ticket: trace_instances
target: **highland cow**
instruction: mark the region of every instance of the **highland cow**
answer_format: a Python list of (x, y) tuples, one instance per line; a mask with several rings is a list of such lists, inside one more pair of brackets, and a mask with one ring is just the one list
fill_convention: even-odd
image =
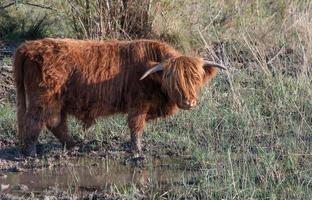
[(16, 51), (14, 66), (14, 73), (17, 92), (17, 110), (18, 136), (23, 154), (34, 155), (36, 151), (36, 144), (41, 130), (46, 127), (67, 147), (73, 147), (76, 143), (73, 138), (69, 135), (66, 122), (69, 115), (76, 117), (87, 127), (91, 126), (98, 117), (111, 115), (117, 113), (123, 113), (128, 115), (128, 124), (131, 134), (132, 150), (141, 153), (141, 138), (146, 121), (169, 116), (176, 112), (178, 108), (189, 109), (197, 105), (197, 94), (199, 89), (216, 75), (218, 68), (224, 69), (224, 67), (216, 63), (203, 60), (202, 58), (183, 55), (167, 44), (162, 42), (150, 40), (120, 41), (86, 41), (67, 39), (44, 39), (24, 43)]

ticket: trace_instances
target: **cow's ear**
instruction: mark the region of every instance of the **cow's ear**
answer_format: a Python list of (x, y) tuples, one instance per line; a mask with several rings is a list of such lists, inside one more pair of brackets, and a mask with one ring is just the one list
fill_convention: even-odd
[(218, 69), (222, 70), (226, 70), (228, 69), (224, 66), (220, 64), (210, 61), (204, 60), (203, 69), (204, 67), (205, 73), (204, 78), (204, 82), (208, 82), (209, 81), (216, 76), (216, 75), (218, 71)]
[(140, 80), (149, 79), (157, 82), (160, 83), (162, 78), (162, 65), (161, 63), (153, 62), (148, 62), (146, 66), (146, 70), (142, 76), (141, 76)]
[(203, 67), (205, 72), (204, 77), (203, 79), (204, 83), (208, 82), (215, 77), (218, 72), (218, 69), (215, 67), (211, 65), (204, 65)]

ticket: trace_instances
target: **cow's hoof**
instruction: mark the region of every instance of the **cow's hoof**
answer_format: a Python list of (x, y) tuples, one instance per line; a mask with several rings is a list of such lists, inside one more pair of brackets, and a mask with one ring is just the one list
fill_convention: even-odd
[(146, 160), (144, 155), (141, 153), (137, 153), (135, 154), (129, 158), (125, 160), (127, 161), (124, 163), (139, 167), (142, 166), (144, 166), (144, 161)]
[(144, 160), (145, 158), (144, 154), (141, 152), (138, 152), (134, 153), (132, 158), (136, 160)]
[(35, 157), (36, 157), (37, 153), (36, 144), (30, 144), (32, 145), (28, 145), (22, 149), (22, 154), (26, 156)]
[(81, 141), (71, 140), (69, 141), (64, 143), (63, 145), (66, 149), (70, 150), (73, 149), (80, 144), (81, 144)]
[(137, 153), (139, 154), (135, 154), (132, 159), (136, 161), (141, 161), (142, 163), (145, 159), (145, 156), (141, 153)]

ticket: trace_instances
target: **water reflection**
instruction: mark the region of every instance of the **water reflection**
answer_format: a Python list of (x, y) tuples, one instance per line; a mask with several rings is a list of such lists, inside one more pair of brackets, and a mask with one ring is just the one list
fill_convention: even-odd
[(12, 186), (19, 184), (27, 185), (30, 191), (41, 191), (48, 188), (55, 187), (63, 190), (67, 190), (70, 188), (77, 190), (100, 190), (112, 186), (117, 187), (121, 187), (132, 184), (143, 186), (152, 186), (156, 188), (161, 188), (183, 183), (191, 179), (194, 175), (192, 171), (182, 170), (180, 165), (176, 161), (166, 160), (156, 160), (148, 161), (146, 167), (140, 168), (122, 164), (117, 161), (109, 160), (99, 160), (87, 158), (80, 159), (67, 161), (59, 166), (51, 169), (46, 168), (38, 171), (31, 171), (19, 173), (9, 173), (5, 180), (0, 180), (1, 184), (8, 184)]

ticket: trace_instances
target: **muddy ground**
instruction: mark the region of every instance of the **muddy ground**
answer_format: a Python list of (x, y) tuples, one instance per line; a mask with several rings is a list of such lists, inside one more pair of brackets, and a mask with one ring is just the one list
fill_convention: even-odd
[[(168, 150), (167, 154), (159, 156), (155, 153), (157, 148), (161, 148), (165, 149), (166, 147), (148, 145), (144, 147), (145, 159), (134, 159), (130, 151), (130, 146), (128, 141), (123, 138), (112, 138), (108, 141), (101, 142), (94, 140), (84, 141), (74, 149), (68, 150), (63, 149), (59, 142), (51, 136), (41, 140), (37, 147), (38, 157), (24, 157), (20, 152), (15, 139), (0, 138), (0, 178), (2, 195), (0, 198), (13, 199), (20, 197), (45, 199), (49, 198), (56, 199), (69, 199), (84, 198), (88, 199), (91, 197), (95, 199), (102, 198), (122, 198), (114, 193), (111, 194), (98, 192), (107, 190), (104, 188), (113, 186), (120, 187), (124, 187), (130, 184), (134, 184), (139, 187), (144, 187), (149, 184), (151, 179), (155, 179), (158, 186), (165, 187), (170, 183), (171, 184), (173, 179), (178, 177), (187, 170), (181, 162), (172, 161), (172, 152)], [(79, 174), (77, 178), (85, 180), (81, 182), (75, 180), (75, 176), (71, 176), (71, 170), (75, 171)], [(42, 182), (42, 177), (52, 180), (50, 182)], [(151, 176), (148, 168), (152, 168), (153, 176)], [(75, 181), (75, 184), (68, 186), (67, 184)], [(75, 191), (73, 194), (69, 192), (70, 188)], [(179, 184), (180, 179), (174, 181)], [(149, 180), (142, 183), (142, 179)], [(68, 178), (59, 178), (66, 176)], [(99, 179), (95, 177), (103, 177)], [(108, 169), (103, 171), (106, 167)]]
[[(111, 137), (104, 141), (92, 140), (86, 140), (82, 142), (76, 147), (70, 150), (64, 149), (60, 143), (50, 134), (43, 134), (37, 147), (37, 157), (26, 157), (21, 154), (15, 137), (7, 138), (0, 136), (0, 186), (1, 191), (0, 199), (16, 199), (20, 198), (31, 199), (35, 198), (44, 199), (123, 199), (128, 198), (115, 192), (108, 193), (112, 187), (121, 188), (136, 186), (140, 191), (140, 188), (154, 187), (165, 191), (173, 185), (181, 185), (182, 175), (184, 179), (187, 171), (190, 182), (193, 181), (194, 165), (191, 172), (186, 166), (190, 166), (185, 162), (191, 162), (191, 158), (183, 158), (175, 159), (180, 154), (177, 152), (173, 152), (171, 148), (162, 144), (148, 144), (143, 141), (144, 145), (143, 149), (145, 155), (144, 159), (138, 158), (134, 158), (130, 150), (129, 138), (116, 137)], [(138, 192), (136, 199), (148, 199), (144, 192)], [(162, 149), (163, 154), (159, 155), (159, 149)]]

